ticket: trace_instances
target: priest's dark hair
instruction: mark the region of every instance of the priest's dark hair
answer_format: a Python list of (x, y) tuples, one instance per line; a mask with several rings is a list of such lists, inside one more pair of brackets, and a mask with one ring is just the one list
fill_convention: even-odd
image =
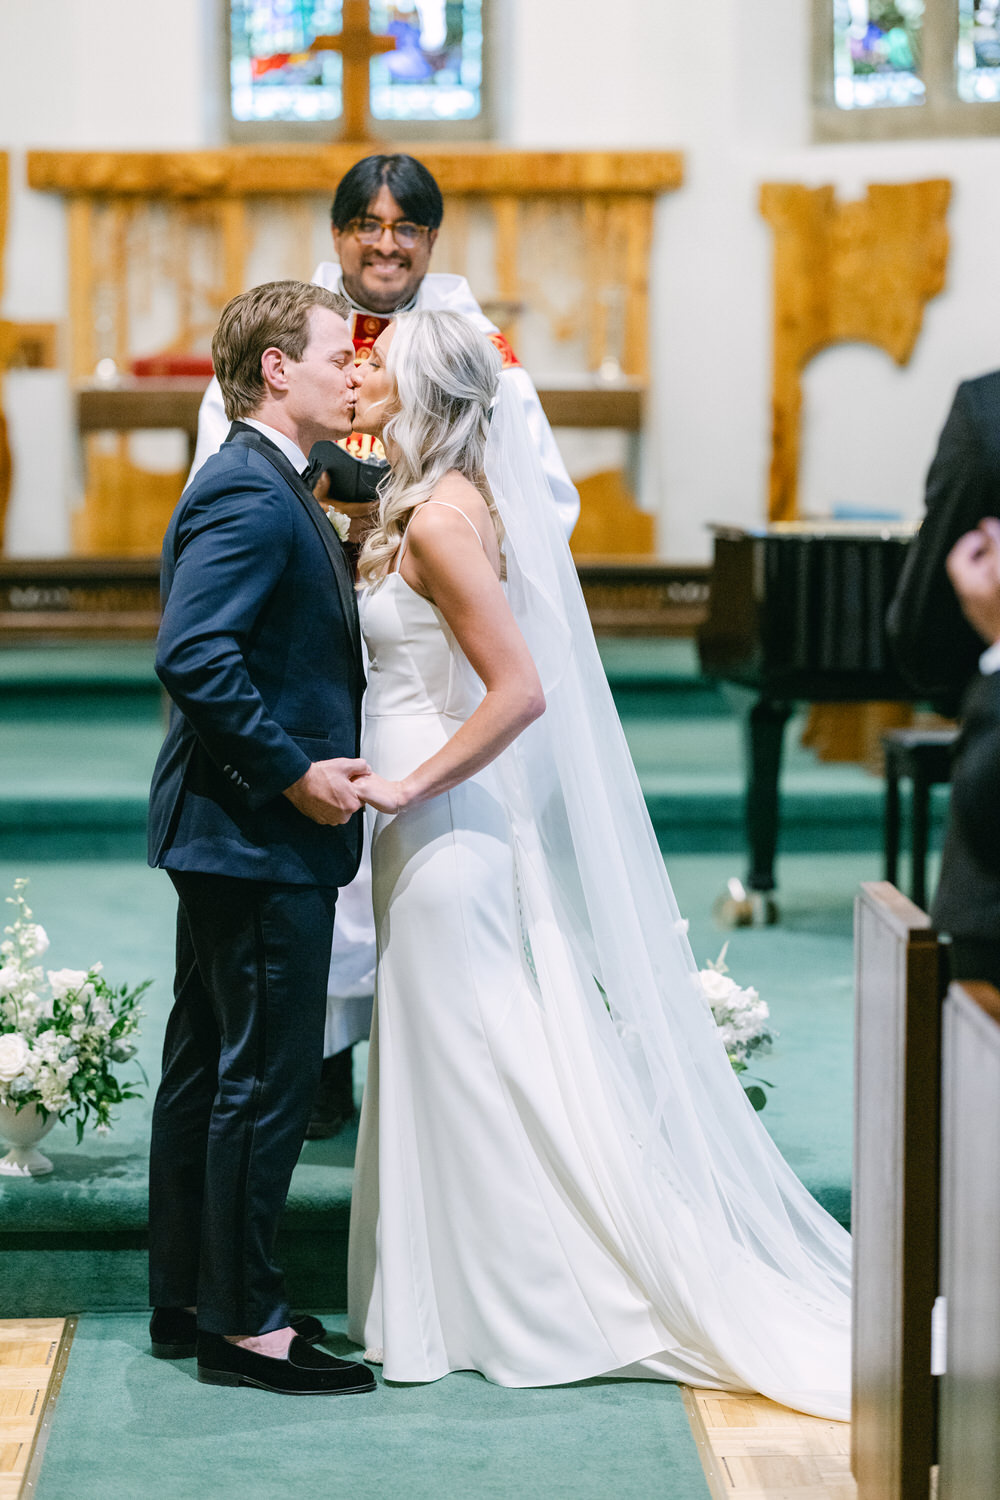
[(332, 207), (331, 216), (334, 228), (342, 232), (352, 220), (363, 217), (381, 188), (385, 185), (402, 210), (404, 217), (431, 230), (437, 229), (442, 221), (444, 208), (441, 192), (433, 176), (421, 162), (406, 154), (371, 155), (356, 163), (343, 177), (337, 188)]

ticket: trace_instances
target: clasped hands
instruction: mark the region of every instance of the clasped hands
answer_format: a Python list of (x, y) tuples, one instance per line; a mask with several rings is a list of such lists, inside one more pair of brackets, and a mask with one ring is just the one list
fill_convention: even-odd
[(977, 528), (963, 535), (949, 553), (946, 564), (948, 575), (954, 587), (964, 614), (977, 633), (989, 644), (1000, 640), (1000, 520), (991, 517), (982, 519)]
[(286, 789), (284, 794), (300, 812), (318, 824), (339, 827), (365, 804), (380, 812), (391, 813), (399, 812), (407, 800), (401, 783), (387, 780), (374, 772), (364, 759), (335, 758), (313, 763), (299, 780)]

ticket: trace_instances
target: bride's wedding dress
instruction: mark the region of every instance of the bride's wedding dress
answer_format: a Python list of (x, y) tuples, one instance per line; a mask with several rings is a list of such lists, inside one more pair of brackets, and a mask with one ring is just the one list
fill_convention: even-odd
[[(553, 579), (528, 575), (541, 547), (571, 596), (576, 582), (562, 539), (501, 504), (507, 534), (508, 593), (540, 667), (550, 710), (494, 763), (447, 794), (373, 823), (373, 887), (378, 948), (377, 1001), (358, 1144), (349, 1256), (350, 1329), (360, 1344), (381, 1350), (387, 1379), (415, 1383), (470, 1368), (505, 1386), (547, 1385), (614, 1373), (756, 1391), (820, 1415), (848, 1417), (849, 1239), (806, 1193), (775, 1149), (733, 1075), (706, 1005), (608, 693), (591, 677), (593, 644), (581, 602), (549, 599), (540, 615), (524, 604)], [(364, 756), (385, 778), (400, 779), (440, 748), (477, 706), (484, 691), (437, 608), (394, 571), (360, 598), (361, 621), (370, 657)]]

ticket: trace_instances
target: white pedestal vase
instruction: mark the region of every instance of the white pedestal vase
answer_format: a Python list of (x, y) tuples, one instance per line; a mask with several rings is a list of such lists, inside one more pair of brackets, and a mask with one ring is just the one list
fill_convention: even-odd
[(38, 1143), (57, 1124), (57, 1116), (51, 1113), (44, 1119), (37, 1105), (28, 1105), (17, 1111), (11, 1105), (0, 1104), (0, 1136), (10, 1144), (12, 1149), (0, 1161), (0, 1175), (23, 1177), (45, 1175), (53, 1170), (53, 1164), (44, 1154), (36, 1149)]

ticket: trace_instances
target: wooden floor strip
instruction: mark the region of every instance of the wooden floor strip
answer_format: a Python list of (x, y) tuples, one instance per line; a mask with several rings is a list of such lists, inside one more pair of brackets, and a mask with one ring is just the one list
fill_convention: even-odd
[(856, 1486), (849, 1467), (849, 1424), (805, 1416), (761, 1397), (685, 1388), (684, 1401), (713, 1500), (856, 1500)]
[(0, 1320), (0, 1500), (28, 1500), (35, 1492), (44, 1448), (51, 1426), (53, 1409), (65, 1368), (77, 1320), (72, 1318)]

